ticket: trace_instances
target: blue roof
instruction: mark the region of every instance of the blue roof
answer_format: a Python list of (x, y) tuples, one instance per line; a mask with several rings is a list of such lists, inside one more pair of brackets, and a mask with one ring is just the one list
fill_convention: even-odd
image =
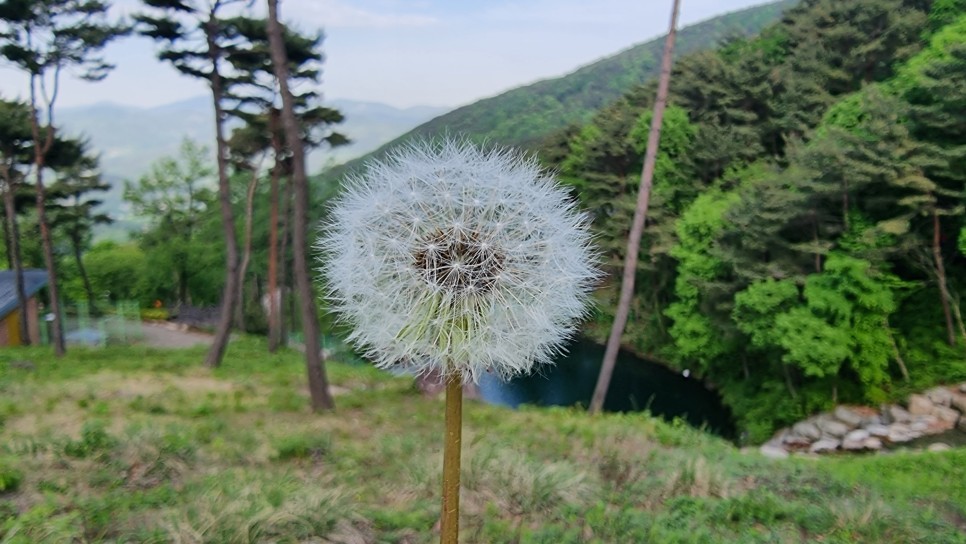
[[(13, 270), (2, 270), (0, 273), (0, 319), (7, 316), (18, 307), (18, 298), (17, 300), (15, 273)], [(34, 295), (41, 289), (47, 285), (47, 271), (38, 269), (23, 269), (25, 294), (28, 298)]]

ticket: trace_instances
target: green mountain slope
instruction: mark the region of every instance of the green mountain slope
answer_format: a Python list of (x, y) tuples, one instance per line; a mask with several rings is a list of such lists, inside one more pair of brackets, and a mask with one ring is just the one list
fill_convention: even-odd
[[(664, 40), (663, 36), (630, 48), (558, 78), (543, 80), (454, 110), (421, 125), (370, 154), (349, 162), (342, 168), (333, 169), (333, 174), (338, 174), (359, 164), (368, 157), (380, 154), (390, 147), (412, 137), (424, 137), (442, 133), (463, 134), (479, 140), (485, 139), (507, 145), (532, 147), (551, 134), (573, 124), (581, 124), (589, 121), (597, 110), (617, 99), (631, 89), (657, 75)], [(711, 48), (727, 37), (757, 34), (761, 29), (777, 20), (786, 9), (796, 4), (798, 0), (783, 0), (777, 2), (734, 12), (686, 27), (679, 32), (675, 54), (681, 56), (697, 50)]]

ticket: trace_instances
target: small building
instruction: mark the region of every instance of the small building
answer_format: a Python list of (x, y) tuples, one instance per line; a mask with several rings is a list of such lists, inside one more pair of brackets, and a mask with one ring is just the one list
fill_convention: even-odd
[[(25, 294), (27, 298), (27, 307), (21, 309), (17, 295), (15, 270), (0, 270), (0, 347), (22, 345), (24, 338), (29, 338), (31, 344), (39, 344), (40, 338), (37, 293), (47, 285), (47, 271), (38, 269), (24, 269), (23, 274)], [(26, 312), (28, 327), (28, 331), (22, 331), (20, 325), (20, 316), (22, 312)]]

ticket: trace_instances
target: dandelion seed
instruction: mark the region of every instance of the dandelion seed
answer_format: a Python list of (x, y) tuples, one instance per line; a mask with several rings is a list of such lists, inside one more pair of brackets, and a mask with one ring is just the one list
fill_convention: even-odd
[(321, 250), (326, 295), (335, 311), (351, 326), (350, 340), (381, 368), (405, 364), (419, 373), (437, 371), (442, 375), (476, 382), (485, 371), (506, 378), (531, 371), (535, 365), (550, 362), (576, 329), (576, 321), (586, 315), (590, 291), (598, 276), (587, 216), (578, 213), (572, 200), (536, 162), (506, 150), (484, 151), (467, 142), (446, 141), (437, 144), (419, 143), (395, 152), (382, 162), (370, 163), (364, 174), (349, 181), (316, 247)]

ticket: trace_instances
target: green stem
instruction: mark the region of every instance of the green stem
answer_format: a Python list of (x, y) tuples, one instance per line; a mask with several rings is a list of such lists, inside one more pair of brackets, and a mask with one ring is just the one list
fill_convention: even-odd
[(457, 544), (459, 529), (459, 502), (460, 480), (461, 442), (462, 396), (462, 378), (458, 375), (452, 375), (447, 379), (446, 392), (444, 456), (443, 467), (443, 491), (441, 521), (441, 544)]

